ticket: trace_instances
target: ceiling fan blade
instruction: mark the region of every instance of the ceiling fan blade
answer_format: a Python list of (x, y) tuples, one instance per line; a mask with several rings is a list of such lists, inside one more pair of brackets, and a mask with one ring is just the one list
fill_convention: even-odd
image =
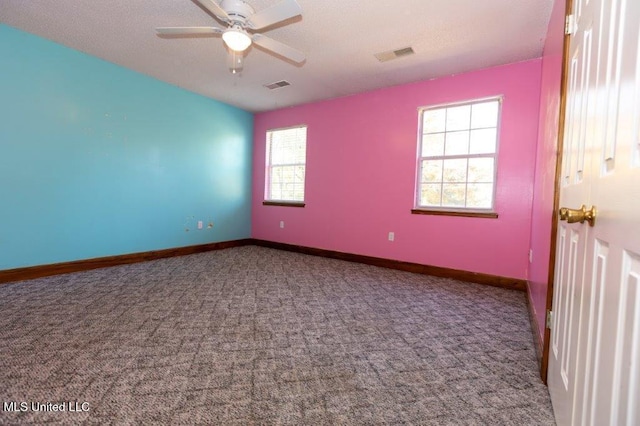
[(261, 11), (248, 18), (248, 24), (250, 28), (256, 30), (264, 28), (285, 20), (302, 14), (302, 9), (295, 0), (284, 0), (277, 4)]
[(252, 39), (255, 44), (277, 54), (298, 64), (304, 62), (306, 58), (305, 54), (287, 45), (261, 34), (254, 34)]
[(160, 35), (200, 35), (217, 34), (221, 34), (224, 30), (220, 28), (216, 27), (208, 26), (210, 27), (162, 27), (156, 28), (156, 32)]
[(197, 0), (197, 2), (207, 9), (210, 12), (216, 16), (224, 21), (228, 21), (230, 18), (226, 11), (216, 2), (213, 0)]

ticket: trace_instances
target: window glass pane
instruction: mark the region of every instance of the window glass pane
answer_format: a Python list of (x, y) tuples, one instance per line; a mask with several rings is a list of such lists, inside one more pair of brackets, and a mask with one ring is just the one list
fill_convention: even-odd
[(442, 109), (438, 109), (428, 110), (423, 111), (423, 133), (430, 133), (441, 132), (445, 131), (445, 123), (446, 111), (443, 107)]
[(282, 164), (290, 164), (294, 162), (296, 153), (293, 144), (287, 141), (284, 141), (280, 144), (279, 149), (282, 154)]
[(282, 194), (282, 199), (285, 200), (294, 200), (294, 187), (292, 183), (285, 183), (284, 185), (283, 183)]
[(281, 164), (304, 163), (306, 156), (306, 129), (286, 129), (284, 130), (268, 132), (268, 140), (270, 144), (271, 160), (271, 164)]
[(271, 170), (271, 182), (274, 183), (278, 183), (282, 181), (282, 168), (280, 167), (273, 167)]
[(285, 166), (287, 167), (282, 167), (282, 174), (283, 182), (288, 183), (286, 184), (293, 182), (294, 176), (294, 167), (290, 166)]
[(463, 106), (452, 107), (446, 108), (446, 131), (466, 130), (470, 128), (471, 105), (461, 105)]
[(427, 183), (430, 182), (442, 182), (443, 164), (443, 160), (423, 160), (422, 163), (422, 169), (421, 182)]
[(496, 127), (497, 125), (499, 106), (499, 101), (496, 100), (472, 105), (471, 128)]
[(295, 169), (295, 181), (298, 183), (304, 183), (305, 177), (305, 166), (296, 166)]
[(420, 187), (420, 195), (419, 206), (441, 206), (441, 184), (422, 184)]
[(443, 181), (452, 183), (455, 182), (466, 182), (467, 168), (467, 161), (466, 157), (465, 159), (459, 159), (443, 160)]
[(479, 130), (472, 130), (470, 138), (470, 154), (490, 154), (495, 153), (496, 149), (496, 139), (497, 133), (496, 129), (483, 129)]
[(275, 165), (280, 164), (282, 164), (284, 160), (284, 152), (279, 148), (279, 144), (277, 142), (273, 141), (270, 145), (271, 159), (270, 157), (271, 164)]
[(455, 132), (448, 132), (446, 135), (446, 141), (445, 154), (446, 156), (457, 155), (467, 155), (469, 151), (469, 131), (457, 131)]
[(268, 172), (266, 176), (268, 180), (266, 199), (288, 201), (304, 201), (305, 164), (306, 160), (306, 127), (267, 131)]
[(276, 183), (272, 182), (270, 188), (270, 197), (268, 198), (272, 199), (281, 200), (282, 198), (282, 194), (281, 187), (280, 183)]
[(451, 207), (465, 207), (466, 189), (466, 184), (443, 184), (442, 195), (442, 206)]
[(306, 139), (304, 140), (298, 140), (294, 143), (294, 147), (293, 151), (295, 155), (294, 154), (293, 162), (298, 163), (304, 163), (306, 159)]
[(296, 183), (293, 187), (293, 200), (298, 201), (303, 201), (304, 199), (304, 185), (300, 183)]
[(444, 152), (445, 137), (445, 133), (438, 133), (432, 134), (424, 135), (422, 141), (422, 147), (421, 156), (442, 156)]
[(271, 164), (275, 165), (284, 164), (284, 157), (285, 153), (282, 148), (282, 144), (274, 137), (271, 142)]
[(302, 161), (300, 149), (299, 144), (294, 141), (288, 141), (284, 143), (282, 148), (284, 152), (284, 162), (287, 164), (298, 163)]
[(494, 176), (494, 158), (469, 158), (468, 178), (468, 182), (482, 182), (489, 183), (493, 182)]
[(419, 142), (418, 183), (416, 204), (421, 207), (441, 207), (455, 209), (491, 209), (493, 205), (493, 195), (495, 191), (497, 152), (498, 122), (501, 106), (500, 98), (462, 104), (423, 109), (421, 117), (422, 132)]
[(469, 184), (467, 190), (467, 208), (477, 208), (488, 209), (492, 207), (493, 184), (489, 183), (481, 183), (475, 184)]

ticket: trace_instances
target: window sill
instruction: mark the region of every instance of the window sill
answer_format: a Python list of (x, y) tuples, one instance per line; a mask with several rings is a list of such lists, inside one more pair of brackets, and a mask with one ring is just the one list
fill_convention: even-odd
[(467, 212), (463, 211), (432, 210), (424, 209), (412, 209), (411, 214), (430, 215), (452, 216), (463, 217), (488, 218), (494, 219), (498, 218), (498, 214), (494, 212), (475, 212), (471, 211)]
[(304, 202), (298, 202), (276, 201), (263, 201), (263, 205), (268, 206), (272, 206), (293, 207), (297, 207), (301, 208), (306, 206)]

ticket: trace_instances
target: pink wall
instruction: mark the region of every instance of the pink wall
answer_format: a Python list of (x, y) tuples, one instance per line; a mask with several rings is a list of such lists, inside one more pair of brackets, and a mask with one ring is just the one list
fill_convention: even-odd
[[(255, 120), (252, 236), (259, 239), (392, 259), (522, 279), (527, 276), (540, 93), (541, 63), (539, 59), (449, 77), (388, 88), (342, 98), (257, 114)], [(411, 215), (414, 199), (417, 143), (418, 107), (485, 97), (504, 95), (498, 166), (498, 183), (496, 201), (499, 219)], [(265, 133), (268, 129), (299, 125), (308, 125), (306, 192), (306, 208), (263, 206), (265, 157)], [(395, 232), (395, 242), (388, 242), (389, 231)], [(279, 228), (280, 220), (285, 222), (284, 230)]]
[(556, 0), (554, 5), (546, 39), (542, 63), (541, 105), (540, 111), (539, 134), (534, 185), (534, 199), (532, 212), (531, 245), (533, 252), (533, 261), (530, 268), (529, 275), (530, 295), (533, 308), (538, 321), (540, 337), (544, 337), (544, 330), (547, 293), (551, 236), (551, 223), (553, 212), (556, 161), (562, 63), (565, 7), (565, 0)]

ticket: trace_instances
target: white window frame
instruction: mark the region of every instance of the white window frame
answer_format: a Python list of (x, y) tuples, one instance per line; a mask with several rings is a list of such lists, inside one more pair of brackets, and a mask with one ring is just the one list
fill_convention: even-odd
[[(307, 125), (298, 125), (289, 127), (270, 129), (266, 131), (265, 181), (264, 204), (283, 205), (290, 205), (303, 207), (305, 202), (304, 199), (306, 196), (306, 160), (307, 138)], [(296, 129), (304, 129), (305, 156), (303, 163), (297, 162), (273, 164), (272, 157), (271, 134), (276, 132), (293, 130)], [(303, 187), (303, 196), (302, 200), (291, 198), (274, 198), (271, 193), (272, 170), (276, 167), (304, 167), (304, 175), (302, 183)]]
[[(453, 215), (486, 217), (497, 218), (498, 216), (495, 208), (496, 202), (498, 163), (500, 141), (502, 109), (503, 105), (503, 95), (495, 96), (470, 100), (435, 105), (418, 108), (419, 115), (417, 156), (416, 171), (416, 184), (414, 193), (415, 197), (413, 213)], [(423, 128), (424, 123), (423, 116), (426, 111), (478, 104), (489, 101), (498, 101), (498, 110), (496, 126), (496, 138), (495, 151), (490, 154), (447, 155), (445, 154), (436, 156), (422, 155), (423, 139), (425, 135)], [(422, 166), (423, 160), (468, 159), (473, 158), (493, 158), (494, 162), (492, 195), (490, 208), (442, 206), (442, 201), (440, 206), (422, 205), (420, 203), (421, 198), (420, 194), (421, 188)], [(468, 130), (477, 130), (481, 128), (473, 129), (470, 124)], [(437, 133), (444, 133), (446, 138), (447, 130)], [(467, 178), (465, 182), (466, 186), (470, 183)], [(465, 192), (465, 203), (466, 201), (466, 190)], [(452, 130), (452, 132), (460, 130)], [(445, 183), (441, 181), (440, 184)]]

